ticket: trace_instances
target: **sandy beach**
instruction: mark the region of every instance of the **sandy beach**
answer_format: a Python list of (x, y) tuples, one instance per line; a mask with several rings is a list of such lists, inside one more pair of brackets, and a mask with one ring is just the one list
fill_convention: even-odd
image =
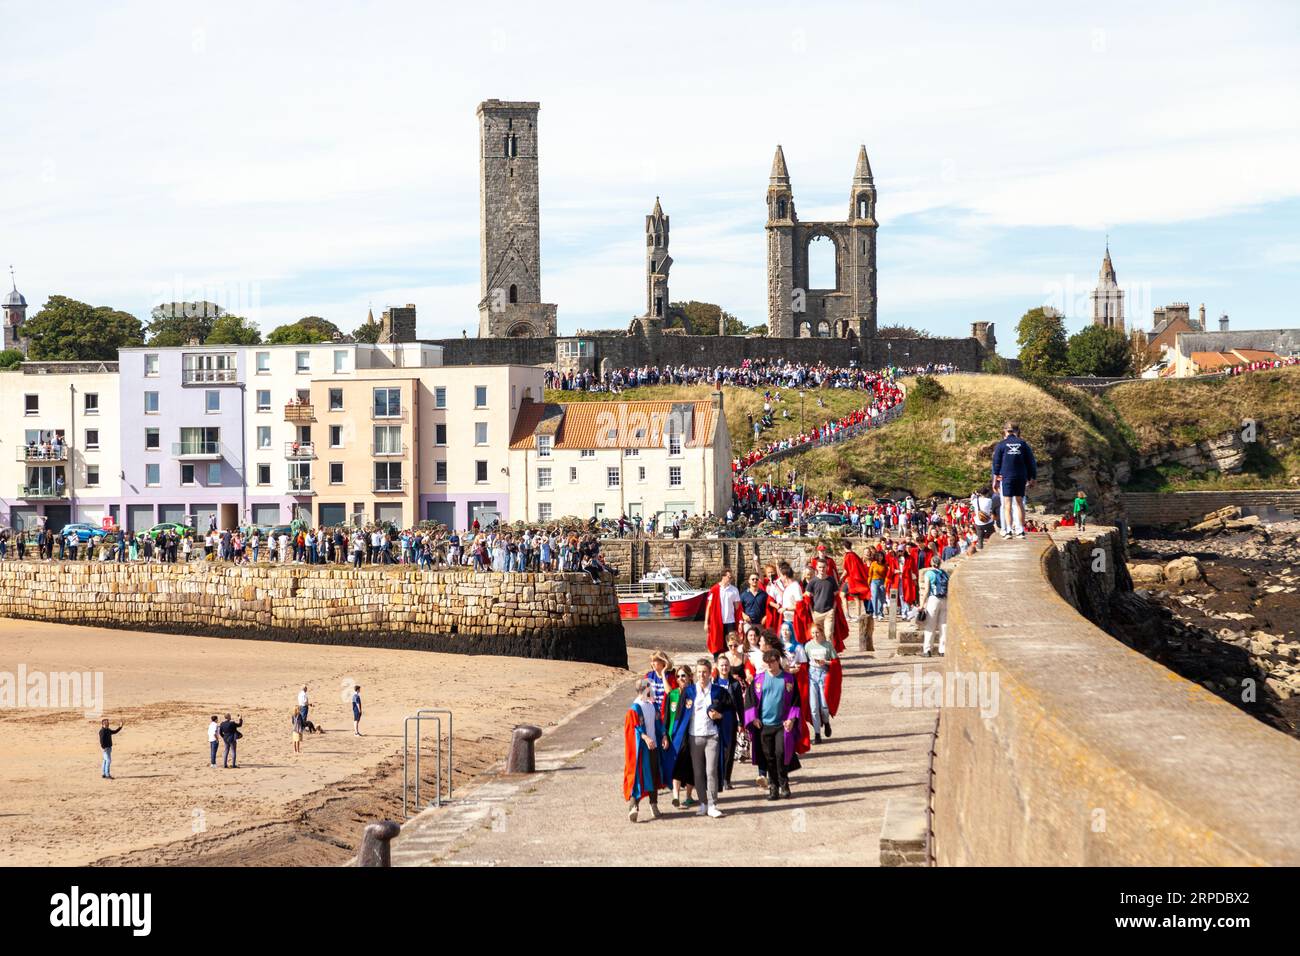
[[(455, 713), (457, 785), (505, 755), (512, 727), (518, 723), (553, 724), (628, 678), (628, 672), (599, 665), (167, 635), (0, 619), (0, 675), (35, 674), (87, 672), (103, 674), (103, 716), (126, 725), (115, 739), (112, 780), (101, 780), (96, 718), (79, 709), (3, 705), (0, 716), (0, 864), (185, 863), (230, 864), (339, 863), (347, 858), (365, 822), (401, 813), (402, 718), (420, 707), (449, 707)], [(205, 732), (211, 715), (229, 712), (244, 715), (239, 770), (210, 769)], [(327, 733), (305, 737), (301, 756), (291, 753), (290, 713), (302, 684), (309, 686), (313, 718)], [(361, 737), (353, 736), (349, 703), (352, 684), (361, 684), (365, 711)]]

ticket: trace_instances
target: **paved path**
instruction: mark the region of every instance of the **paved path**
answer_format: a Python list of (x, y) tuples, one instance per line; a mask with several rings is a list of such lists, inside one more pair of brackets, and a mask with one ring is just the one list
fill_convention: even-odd
[[(834, 737), (803, 757), (804, 768), (792, 777), (793, 799), (768, 803), (749, 768), (735, 768), (736, 790), (723, 792), (718, 803), (726, 816), (716, 820), (672, 808), (669, 795), (660, 795), (664, 817), (653, 821), (643, 801), (641, 822), (629, 824), (621, 794), (624, 713), (633, 696), (632, 681), (542, 739), (538, 751), (539, 774), (531, 777), (494, 776), (444, 808), (426, 811), (408, 823), (393, 847), (394, 865), (588, 865), (669, 864), (679, 861), (684, 844), (698, 850), (701, 834), (709, 834), (711, 848), (719, 854), (744, 846), (751, 860), (814, 865), (878, 865), (880, 830), (888, 799), (925, 794), (935, 710), (891, 705), (892, 676), (919, 666), (917, 658), (898, 657), (879, 629), (874, 654), (849, 651), (845, 656), (845, 679), (840, 714), (834, 725)], [(674, 650), (678, 660), (692, 660), (696, 654)], [(629, 649), (634, 664), (646, 655)]]

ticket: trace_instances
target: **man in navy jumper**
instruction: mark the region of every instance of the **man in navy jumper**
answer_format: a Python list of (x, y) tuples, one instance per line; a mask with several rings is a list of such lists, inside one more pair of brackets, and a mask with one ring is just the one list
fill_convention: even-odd
[(1025, 490), (1035, 483), (1037, 472), (1036, 461), (1028, 442), (1021, 438), (1019, 426), (1016, 422), (1008, 421), (1004, 427), (1004, 437), (993, 450), (992, 471), (994, 487), (1001, 497), (1001, 531), (1003, 539), (1011, 537), (1013, 531), (1018, 538), (1025, 538)]

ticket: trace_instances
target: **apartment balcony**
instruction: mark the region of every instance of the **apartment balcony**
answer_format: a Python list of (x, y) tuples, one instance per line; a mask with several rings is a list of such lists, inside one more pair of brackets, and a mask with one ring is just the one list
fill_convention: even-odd
[(394, 424), (405, 423), (408, 419), (407, 410), (404, 408), (396, 412), (383, 412), (371, 406), (372, 420), (378, 423), (389, 423)]
[(222, 456), (220, 441), (183, 441), (172, 443), (172, 457), (182, 460), (196, 461), (201, 460), (221, 460)]
[(311, 404), (299, 403), (290, 403), (285, 406), (284, 421), (295, 424), (310, 424), (315, 422), (314, 408)]
[(68, 497), (68, 492), (66, 484), (19, 484), (16, 497), (27, 500), (46, 499), (63, 499)]
[(290, 495), (295, 496), (313, 496), (316, 494), (311, 476), (291, 476), (288, 480), (288, 486)]
[(57, 450), (52, 446), (47, 447), (42, 445), (21, 445), (16, 448), (16, 461), (23, 462), (67, 462), (69, 458), (69, 447), (65, 444), (60, 446)]
[(403, 443), (395, 447), (385, 444), (380, 445), (372, 445), (372, 456), (377, 457), (401, 457), (405, 456), (407, 448)]
[(406, 484), (405, 480), (399, 479), (373, 479), (373, 492), (376, 494), (402, 494), (406, 489)]
[(284, 448), (284, 455), (286, 459), (293, 460), (306, 460), (315, 459), (314, 442), (296, 442), (286, 442)]
[(182, 369), (181, 381), (183, 386), (230, 385), (237, 383), (237, 370), (233, 368), (218, 369), (194, 368), (192, 369)]

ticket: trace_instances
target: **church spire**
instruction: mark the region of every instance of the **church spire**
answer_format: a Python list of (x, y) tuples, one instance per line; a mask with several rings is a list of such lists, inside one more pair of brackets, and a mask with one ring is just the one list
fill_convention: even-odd
[(789, 176), (782, 148), (778, 143), (772, 165), (769, 182), (769, 186), (784, 186), (788, 188), (790, 184)]
[(660, 203), (660, 197), (656, 196), (654, 207), (652, 211), (652, 216), (657, 219), (661, 219), (665, 217)]
[(859, 186), (873, 185), (873, 178), (865, 146), (863, 143), (860, 147), (855, 170), (853, 182), (854, 187)]

